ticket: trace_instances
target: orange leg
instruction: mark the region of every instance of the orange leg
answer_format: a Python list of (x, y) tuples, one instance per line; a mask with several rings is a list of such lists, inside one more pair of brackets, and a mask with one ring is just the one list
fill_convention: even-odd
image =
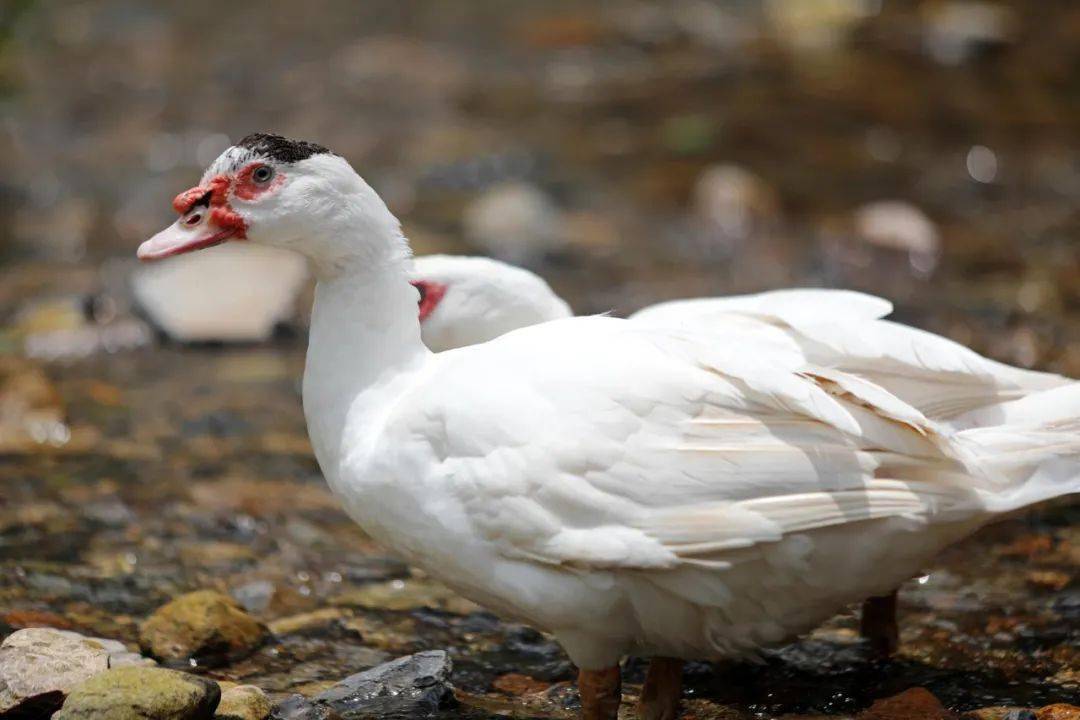
[(645, 682), (643, 686), (637, 714), (641, 720), (675, 720), (681, 698), (683, 661), (678, 659), (662, 657), (654, 657), (650, 663)]
[(617, 720), (618, 712), (621, 701), (621, 669), (617, 666), (600, 670), (580, 670), (578, 678), (578, 684), (582, 707), (581, 716), (582, 720)]
[(883, 657), (891, 656), (897, 649), (899, 644), (899, 633), (897, 621), (897, 590), (887, 595), (868, 598), (863, 602), (860, 629), (862, 636), (870, 641), (871, 647), (875, 652)]

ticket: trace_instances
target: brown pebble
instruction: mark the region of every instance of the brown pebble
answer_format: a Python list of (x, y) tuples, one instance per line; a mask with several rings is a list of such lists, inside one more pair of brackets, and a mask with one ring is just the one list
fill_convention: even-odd
[(1054, 541), (1051, 536), (1043, 534), (1027, 534), (1019, 537), (998, 550), (998, 554), (1004, 557), (1024, 557), (1029, 558), (1033, 556), (1048, 553), (1054, 548)]
[(1067, 573), (1055, 570), (1037, 570), (1029, 572), (1026, 576), (1026, 580), (1028, 584), (1035, 588), (1056, 591), (1060, 591), (1070, 584), (1072, 580), (1072, 576)]
[(1040, 720), (1080, 720), (1080, 708), (1074, 705), (1063, 703), (1058, 703), (1043, 707), (1036, 711), (1036, 717)]
[(267, 635), (266, 628), (241, 609), (232, 598), (214, 591), (205, 590), (182, 595), (155, 611), (140, 627), (140, 643), (150, 654), (164, 661), (179, 664), (186, 664), (189, 659), (194, 659), (203, 664), (218, 664), (247, 655), (263, 642)]
[(962, 720), (1016, 720), (1023, 717), (1032, 717), (1030, 709), (1013, 706), (989, 706), (991, 707), (980, 708), (968, 711), (961, 716)]
[(952, 720), (953, 716), (930, 691), (921, 687), (914, 687), (891, 697), (877, 700), (867, 709), (856, 716), (856, 720)]
[(492, 686), (496, 691), (515, 696), (519, 696), (541, 692), (549, 688), (551, 684), (520, 673), (507, 673), (495, 679)]
[(70, 630), (74, 629), (74, 625), (67, 619), (54, 613), (46, 611), (30, 610), (15, 610), (0, 615), (0, 620), (13, 628), (49, 627), (59, 629)]

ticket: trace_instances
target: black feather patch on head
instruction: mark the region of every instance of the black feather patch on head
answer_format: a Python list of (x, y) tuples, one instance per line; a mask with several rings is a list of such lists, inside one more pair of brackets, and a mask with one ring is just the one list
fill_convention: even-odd
[(235, 147), (244, 148), (259, 156), (285, 163), (293, 163), (301, 161), (318, 154), (335, 154), (328, 149), (315, 143), (287, 138), (279, 135), (263, 133), (252, 133), (238, 142)]

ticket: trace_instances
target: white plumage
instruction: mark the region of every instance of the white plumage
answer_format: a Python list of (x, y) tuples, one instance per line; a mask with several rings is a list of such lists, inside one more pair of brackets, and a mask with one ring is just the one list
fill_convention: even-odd
[[(231, 197), (230, 208), (244, 218), (248, 240), (296, 249), (312, 258), (319, 275), (304, 385), (304, 406), (315, 451), (329, 483), (348, 511), (373, 537), (472, 600), (554, 634), (580, 668), (610, 668), (625, 654), (702, 658), (743, 656), (812, 628), (848, 602), (892, 590), (941, 549), (1001, 513), (1079, 488), (1078, 394), (1072, 390), (1050, 424), (1026, 415), (1023, 427), (951, 429), (940, 421), (1023, 395), (1030, 386), (1060, 387), (1064, 379), (1007, 369), (940, 339), (903, 328), (897, 345), (883, 348), (872, 332), (887, 304), (864, 298), (862, 310), (819, 317), (812, 310), (726, 313), (723, 321), (676, 326), (603, 317), (567, 318), (517, 330), (485, 343), (433, 355), (421, 341), (406, 245), (391, 213), (343, 159), (325, 153), (286, 163), (232, 149), (207, 175), (255, 161), (274, 165), (281, 184), (254, 200)], [(181, 223), (148, 242), (144, 255), (174, 252), (200, 243)], [(946, 402), (925, 388), (949, 390)]]

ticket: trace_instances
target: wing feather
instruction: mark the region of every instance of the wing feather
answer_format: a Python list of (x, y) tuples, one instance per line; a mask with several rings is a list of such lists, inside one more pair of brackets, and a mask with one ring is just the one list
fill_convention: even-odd
[[(429, 392), (444, 391), (440, 463), (476, 530), (506, 556), (549, 564), (588, 568), (671, 569), (687, 563), (724, 568), (748, 549), (765, 546), (793, 533), (893, 517), (927, 522), (974, 502), (965, 465), (941, 430), (913, 407), (870, 381), (828, 367), (801, 368), (798, 358), (757, 353), (755, 332), (735, 338), (693, 331), (651, 328), (610, 318), (577, 318), (519, 331), (484, 346), (443, 354), (452, 365), (460, 354), (459, 372), (448, 371)], [(485, 417), (485, 434), (472, 431), (468, 418)], [(572, 357), (543, 351), (558, 345), (575, 348)], [(455, 411), (464, 401), (470, 405), (467, 417)]]

